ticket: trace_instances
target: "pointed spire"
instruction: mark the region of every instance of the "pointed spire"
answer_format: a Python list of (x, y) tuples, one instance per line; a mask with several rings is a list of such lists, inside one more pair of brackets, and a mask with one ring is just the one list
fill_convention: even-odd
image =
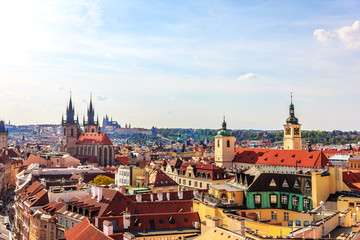
[(70, 90), (70, 98), (68, 106), (66, 112), (66, 119), (67, 123), (74, 123), (74, 108), (72, 102), (72, 95)]
[(62, 117), (61, 124), (65, 123), (64, 122), (64, 114), (62, 114)]
[(289, 108), (289, 116), (286, 121), (289, 124), (298, 124), (298, 120), (295, 116), (294, 109), (293, 99), (293, 95), (291, 91), (291, 102)]
[(93, 125), (95, 124), (94, 119), (94, 110), (92, 102), (92, 91), (90, 94), (90, 102), (88, 110), (88, 119), (87, 124), (89, 125)]
[(76, 122), (79, 126), (79, 115), (77, 113), (77, 122)]
[(85, 113), (83, 116), (83, 125), (84, 127), (86, 123), (85, 118)]

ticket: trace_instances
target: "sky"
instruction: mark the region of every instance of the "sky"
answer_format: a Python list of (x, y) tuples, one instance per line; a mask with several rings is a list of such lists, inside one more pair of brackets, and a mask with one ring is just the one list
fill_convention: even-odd
[(359, 92), (360, 86), (360, 19), (359, 15), (360, 1), (354, 0), (299, 1), (289, 0), (276, 1), (184, 0), (164, 1), (148, 0), (141, 1), (105, 0), (64, 0), (60, 1), (42, 0), (14, 0), (0, 2), (0, 118), (15, 125), (40, 123), (59, 124), (66, 107), (71, 91), (76, 113), (83, 119), (92, 92), (95, 111), (101, 120), (106, 113), (123, 126), (129, 122), (133, 127), (186, 128), (220, 128), (224, 114), (230, 129), (254, 129), (273, 130), (282, 129), (288, 114), (291, 91), (296, 115), (305, 130), (360, 130)]

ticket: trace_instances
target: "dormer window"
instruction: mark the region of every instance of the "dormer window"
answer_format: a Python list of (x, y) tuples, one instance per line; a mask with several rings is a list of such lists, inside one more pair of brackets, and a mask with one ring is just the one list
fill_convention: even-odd
[(272, 179), (269, 185), (271, 187), (276, 187), (277, 186), (275, 181), (276, 180)]
[(294, 185), (294, 189), (295, 188), (299, 189), (299, 184), (298, 180), (296, 180)]
[(282, 185), (282, 187), (289, 187), (287, 180), (285, 179)]
[(311, 190), (311, 187), (309, 182), (306, 182), (305, 189), (305, 190), (309, 190), (307, 191)]

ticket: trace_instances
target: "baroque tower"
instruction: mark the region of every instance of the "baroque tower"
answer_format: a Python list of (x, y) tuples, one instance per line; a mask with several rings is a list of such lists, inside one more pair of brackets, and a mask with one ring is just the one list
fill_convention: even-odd
[(92, 102), (92, 93), (90, 96), (90, 103), (87, 112), (87, 122), (84, 121), (84, 129), (85, 133), (91, 132), (95, 132), (94, 133), (98, 131), (98, 121), (95, 122), (94, 118), (95, 116), (94, 110)]
[(5, 127), (5, 123), (4, 121), (0, 121), (0, 148), (7, 148), (8, 146), (8, 132)]
[(78, 119), (76, 120), (74, 119), (75, 115), (74, 107), (73, 107), (71, 95), (70, 93), (70, 99), (69, 104), (66, 110), (66, 119), (65, 121), (62, 117), (62, 125), (63, 131), (61, 143), (61, 151), (66, 152), (73, 156), (74, 155), (76, 154), (76, 147), (75, 145), (77, 141), (77, 139), (80, 133), (80, 130), (78, 124)]
[(224, 117), (222, 125), (222, 129), (218, 131), (218, 133), (215, 137), (215, 162), (216, 166), (220, 167), (231, 168), (232, 166), (232, 161), (234, 160), (235, 154), (235, 145), (236, 137), (232, 136), (230, 131), (228, 130), (227, 129), (227, 125)]
[(294, 106), (292, 100), (292, 93), (291, 95), (291, 103), (289, 107), (289, 116), (286, 120), (286, 124), (284, 124), (284, 139), (283, 143), (284, 149), (295, 150), (300, 150), (302, 149), (301, 128), (301, 124), (298, 123), (298, 119), (295, 117), (294, 110)]

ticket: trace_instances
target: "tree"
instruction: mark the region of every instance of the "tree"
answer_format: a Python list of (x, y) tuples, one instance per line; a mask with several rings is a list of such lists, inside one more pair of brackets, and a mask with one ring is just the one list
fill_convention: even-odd
[(92, 183), (96, 185), (105, 185), (114, 184), (115, 180), (107, 176), (103, 175), (99, 175), (95, 177), (93, 181), (90, 181), (90, 183)]

